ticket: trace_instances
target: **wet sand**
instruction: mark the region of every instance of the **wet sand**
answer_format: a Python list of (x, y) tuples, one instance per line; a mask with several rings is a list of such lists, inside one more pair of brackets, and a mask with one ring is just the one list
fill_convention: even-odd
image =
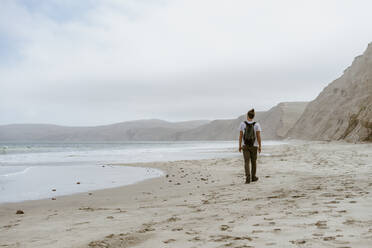
[[(332, 142), (294, 142), (286, 145), (264, 147), (263, 152), (258, 161), (258, 171), (259, 181), (246, 185), (244, 181), (244, 170), (242, 156), (236, 158), (137, 164), (131, 166), (159, 168), (168, 175), (133, 185), (78, 194), (50, 199), (0, 205), (0, 247), (178, 247), (339, 247), (371, 247), (372, 240), (372, 144), (356, 144)], [(16, 214), (16, 210), (23, 210), (25, 214)]]

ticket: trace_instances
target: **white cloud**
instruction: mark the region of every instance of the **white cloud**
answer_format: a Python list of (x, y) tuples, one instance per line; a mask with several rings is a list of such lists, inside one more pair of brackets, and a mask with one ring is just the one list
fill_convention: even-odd
[[(165, 118), (172, 120), (199, 118), (232, 118), (245, 111), (248, 105), (255, 105), (259, 109), (266, 109), (281, 101), (309, 100), (315, 97), (325, 85), (341, 73), (354, 57), (362, 53), (372, 36), (370, 10), (372, 6), (368, 1), (245, 1), (241, 0), (227, 1), (213, 0), (149, 1), (89, 1), (86, 7), (73, 5), (75, 1), (35, 1), (33, 6), (24, 6), (18, 1), (5, 0), (1, 2), (0, 15), (0, 34), (13, 42), (16, 49), (11, 50), (12, 57), (0, 63), (1, 90), (0, 124), (15, 122), (40, 122), (81, 125), (106, 123), (141, 118)], [(255, 94), (247, 94), (253, 89)]]

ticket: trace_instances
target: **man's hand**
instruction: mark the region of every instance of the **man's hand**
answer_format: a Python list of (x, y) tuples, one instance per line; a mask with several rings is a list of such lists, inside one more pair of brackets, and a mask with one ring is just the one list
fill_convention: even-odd
[(261, 152), (261, 146), (259, 146), (258, 151), (260, 154)]
[(239, 152), (241, 152), (242, 148), (243, 147), (239, 147)]

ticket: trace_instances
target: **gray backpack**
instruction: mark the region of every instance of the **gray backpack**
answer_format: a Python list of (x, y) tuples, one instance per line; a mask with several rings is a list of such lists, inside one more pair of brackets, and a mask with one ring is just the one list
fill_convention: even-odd
[(244, 134), (244, 144), (249, 147), (253, 147), (255, 142), (256, 136), (255, 138), (255, 134), (254, 125), (257, 123), (255, 122), (254, 122), (250, 124), (249, 123), (245, 121), (246, 126)]

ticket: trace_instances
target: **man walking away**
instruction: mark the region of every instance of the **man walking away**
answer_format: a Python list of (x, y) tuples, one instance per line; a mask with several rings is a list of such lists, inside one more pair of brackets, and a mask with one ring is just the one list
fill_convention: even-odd
[[(246, 182), (244, 183), (248, 184), (252, 181), (253, 182), (257, 181), (259, 177), (256, 177), (256, 169), (257, 151), (261, 154), (261, 128), (259, 123), (253, 121), (255, 114), (254, 108), (247, 112), (247, 121), (241, 122), (239, 130), (240, 130), (239, 143), (239, 152), (243, 151), (244, 162), (245, 168)], [(250, 170), (250, 161), (252, 165), (251, 172)], [(243, 140), (243, 146), (241, 145)]]

